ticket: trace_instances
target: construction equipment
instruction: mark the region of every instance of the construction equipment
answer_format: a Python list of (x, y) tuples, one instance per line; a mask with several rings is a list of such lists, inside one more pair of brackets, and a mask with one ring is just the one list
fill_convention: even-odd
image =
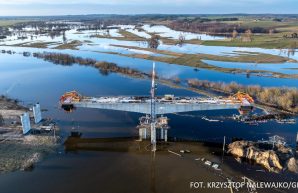
[(248, 94), (243, 92), (238, 91), (238, 92), (230, 97), (229, 98), (235, 103), (240, 103), (242, 104), (240, 108), (238, 110), (241, 115), (245, 115), (249, 113), (253, 110), (253, 108), (252, 104), (254, 103), (254, 99)]
[(244, 102), (245, 100), (247, 101), (251, 104), (254, 103), (254, 99), (248, 94), (243, 92), (238, 91), (237, 93), (230, 97), (233, 99), (231, 100), (235, 99), (233, 100), (239, 100), (237, 101)]
[(76, 91), (69, 91), (71, 92), (66, 92), (65, 94), (60, 97), (60, 101), (61, 107), (65, 110), (69, 112), (73, 112), (71, 111), (75, 108), (74, 107), (73, 103), (78, 102), (80, 102), (82, 100), (82, 96)]
[(66, 92), (65, 94), (61, 96), (60, 101), (60, 102), (65, 104), (66, 103), (76, 102), (80, 102), (82, 98), (82, 97), (78, 92), (74, 91), (69, 91), (71, 92)]

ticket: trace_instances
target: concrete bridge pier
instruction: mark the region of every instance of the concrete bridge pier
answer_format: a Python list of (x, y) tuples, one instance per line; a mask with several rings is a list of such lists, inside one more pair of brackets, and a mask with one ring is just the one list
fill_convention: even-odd
[[(149, 139), (150, 138), (151, 140), (151, 129), (149, 128), (144, 127), (140, 127), (138, 128), (139, 130), (139, 139), (140, 141)], [(156, 128), (156, 134), (157, 132), (156, 139), (167, 142), (168, 140), (168, 128)], [(150, 129), (150, 132), (149, 130)]]
[(156, 151), (156, 122), (152, 123), (151, 124), (151, 128), (150, 126), (151, 131), (150, 136), (151, 134), (151, 141), (152, 147), (152, 151)]
[(147, 128), (143, 127), (145, 128), (139, 128), (139, 140), (142, 141), (142, 140), (146, 140), (148, 138), (147, 134), (148, 136)]
[(160, 130), (160, 139), (163, 140), (164, 138), (164, 129), (162, 127)]

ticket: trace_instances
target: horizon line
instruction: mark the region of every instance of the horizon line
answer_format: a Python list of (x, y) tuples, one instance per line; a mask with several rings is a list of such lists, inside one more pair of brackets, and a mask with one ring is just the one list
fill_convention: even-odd
[(0, 17), (50, 17), (69, 16), (87, 16), (106, 15), (110, 15), (129, 16), (148, 15), (297, 15), (298, 17), (298, 13), (137, 13), (133, 14), (125, 13), (127, 14), (108, 13), (90, 13), (86, 14), (68, 14), (62, 15), (58, 14), (48, 15), (0, 15)]

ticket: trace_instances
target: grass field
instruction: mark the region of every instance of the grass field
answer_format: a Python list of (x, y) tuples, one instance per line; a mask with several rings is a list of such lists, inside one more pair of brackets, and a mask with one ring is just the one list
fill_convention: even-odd
[(3, 27), (15, 25), (15, 24), (24, 22), (28, 22), (30, 20), (9, 20), (5, 19), (4, 21), (4, 19), (0, 19), (0, 27)]
[[(290, 36), (293, 33), (298, 33), (298, 19), (285, 19), (281, 21), (276, 21), (272, 19), (264, 19), (247, 17), (235, 16), (240, 20), (234, 21), (221, 21), (221, 23), (231, 24), (236, 25), (240, 27), (250, 29), (258, 27), (268, 29), (273, 29), (278, 33), (272, 34), (255, 34), (253, 37), (253, 41), (249, 42), (242, 42), (240, 39), (231, 41), (229, 39), (221, 40), (199, 41), (190, 40), (185, 43), (199, 44), (211, 46), (219, 46), (252, 47), (267, 48), (271, 49), (290, 48), (298, 48), (298, 39), (284, 39), (282, 35), (286, 35)], [(218, 18), (222, 18), (218, 16), (213, 17), (207, 17), (213, 19)], [(229, 17), (234, 17), (233, 15)], [(239, 34), (240, 36), (243, 34)]]
[(82, 42), (81, 42), (77, 40), (74, 40), (68, 43), (62, 44), (54, 48), (55, 49), (69, 49), (76, 50), (78, 46), (82, 45)]
[[(284, 57), (271, 55), (270, 54), (254, 53), (253, 55), (249, 53), (243, 53), (237, 56), (233, 57), (221, 56), (206, 54), (186, 54), (171, 52), (169, 51), (157, 50), (146, 48), (142, 48), (130, 46), (114, 45), (113, 46), (135, 49), (144, 50), (165, 55), (166, 56), (154, 56), (146, 54), (122, 54), (111, 52), (107, 52), (105, 53), (120, 55), (134, 58), (138, 58), (168, 63), (195, 67), (196, 68), (201, 68), (223, 72), (230, 73), (247, 73), (247, 70), (238, 69), (232, 68), (224, 68), (210, 65), (203, 62), (202, 60), (210, 60), (221, 61), (238, 62), (261, 63), (281, 63), (286, 62), (290, 59)], [(278, 78), (297, 78), (298, 76), (272, 72), (272, 76)], [(260, 75), (268, 73), (267, 71), (259, 70), (251, 70), (250, 73), (254, 73)]]
[(125, 30), (119, 30), (119, 32), (117, 32), (123, 36), (124, 37), (115, 37), (108, 35), (93, 35), (92, 37), (102, 38), (106, 38), (119, 40), (128, 41), (146, 41), (146, 38), (141, 37), (136, 35), (136, 34), (129, 32)]
[(239, 52), (237, 56), (223, 56), (207, 54), (186, 54), (174, 52), (163, 50), (158, 50), (147, 48), (142, 48), (133, 46), (113, 45), (112, 43), (112, 46), (120, 47), (125, 48), (132, 49), (149, 51), (155, 53), (162, 54), (168, 56), (172, 56), (170, 57), (165, 57), (167, 61), (168, 60), (173, 60), (173, 58), (182, 58), (186, 59), (190, 56), (194, 59), (192, 63), (197, 63), (194, 61), (203, 60), (214, 60), (218, 61), (237, 62), (258, 63), (281, 63), (288, 62), (289, 58), (284, 57), (275, 55), (261, 53), (255, 52), (254, 53), (250, 52)]
[[(277, 33), (273, 34), (257, 34), (253, 35), (253, 40), (250, 42), (245, 42), (241, 41), (241, 38), (236, 39), (231, 41), (230, 39), (216, 40), (208, 40), (204, 41), (195, 39), (189, 40), (185, 40), (184, 43), (196, 44), (197, 45), (216, 46), (220, 46), (243, 47), (254, 47), (274, 49), (293, 48), (298, 46), (298, 39), (287, 39), (283, 38), (283, 35), (287, 34), (289, 35), (297, 30), (298, 32), (298, 23), (297, 26), (293, 25), (289, 25), (279, 26), (279, 31), (283, 30), (284, 32)], [(119, 33), (124, 37), (112, 37), (108, 35), (96, 35), (93, 37), (101, 38), (105, 38), (121, 40), (126, 41), (147, 41), (147, 39), (136, 35), (132, 33), (125, 30), (120, 30)], [(173, 39), (165, 37), (160, 37), (160, 40), (165, 44), (170, 45), (174, 45), (178, 44), (178, 40)], [(276, 22), (268, 22), (266, 26), (272, 26), (273, 24), (277, 25)], [(259, 26), (252, 23), (246, 23), (246, 25), (255, 26)], [(146, 32), (151, 35), (155, 35), (155, 33), (152, 33)]]
[(298, 39), (287, 39), (283, 38), (284, 33), (278, 33), (271, 35), (267, 34), (259, 35), (254, 35), (252, 41), (250, 42), (244, 42), (239, 38), (235, 40), (220, 40), (204, 41), (203, 40), (202, 45), (213, 46), (222, 46), (243, 47), (254, 47), (265, 48), (274, 49), (289, 48), (293, 48), (298, 46)]
[(47, 47), (51, 44), (55, 44), (55, 42), (25, 42), (21, 43), (12, 45), (13, 46), (25, 47), (40, 48), (49, 48)]

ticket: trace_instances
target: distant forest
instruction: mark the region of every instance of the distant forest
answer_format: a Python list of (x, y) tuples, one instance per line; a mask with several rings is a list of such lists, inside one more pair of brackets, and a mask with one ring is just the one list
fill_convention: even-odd
[[(174, 15), (166, 14), (155, 14), (133, 15), (124, 15), (106, 14), (104, 15), (79, 15), (57, 16), (24, 17), (0, 17), (0, 22), (4, 20), (15, 20), (24, 21), (14, 25), (15, 28), (20, 28), (28, 25), (42, 27), (44, 30), (52, 24), (48, 24), (47, 21), (57, 21), (80, 22), (88, 29), (97, 29), (112, 25), (136, 25), (136, 26), (144, 24), (157, 25), (164, 25), (172, 29), (181, 31), (202, 33), (215, 34), (224, 34), (230, 36), (235, 31), (238, 33), (245, 33), (248, 29), (252, 33), (277, 33), (276, 28), (283, 22), (293, 21), (298, 22), (298, 14), (280, 14), (276, 15), (272, 14), (228, 14), (224, 15), (200, 14), (195, 15), (179, 14)], [(258, 21), (275, 22), (275, 27), (260, 24), (256, 26), (242, 25), (243, 19), (249, 19), (252, 21)], [(9, 33), (7, 26), (0, 26), (0, 39), (4, 39)], [(57, 35), (62, 33), (70, 26), (65, 24), (60, 23)]]

